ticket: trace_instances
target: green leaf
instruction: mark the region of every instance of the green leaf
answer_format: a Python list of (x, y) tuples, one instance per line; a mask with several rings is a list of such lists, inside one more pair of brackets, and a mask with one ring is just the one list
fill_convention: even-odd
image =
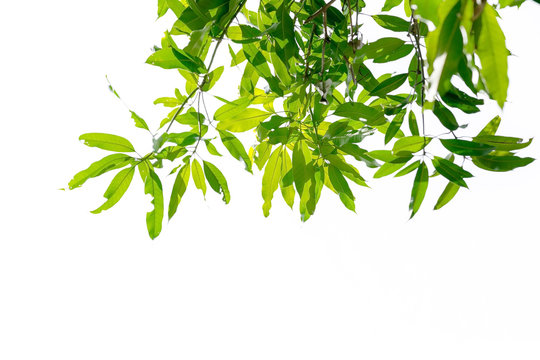
[(207, 75), (207, 79), (203, 87), (202, 88), (203, 91), (209, 91), (215, 84), (220, 78), (224, 70), (224, 66), (219, 66)]
[(217, 128), (221, 130), (226, 130), (234, 132), (243, 132), (252, 129), (257, 126), (263, 121), (271, 115), (272, 113), (257, 109), (253, 108), (247, 108), (240, 113), (230, 117), (220, 117), (219, 122)]
[(132, 167), (122, 170), (114, 177), (109, 186), (105, 192), (103, 196), (107, 199), (100, 207), (90, 212), (96, 214), (97, 214), (114, 206), (122, 197), (129, 187), (133, 177), (135, 167)]
[(485, 81), (490, 97), (497, 101), (500, 107), (503, 108), (507, 95), (508, 86), (509, 82), (508, 77), (508, 63), (507, 61), (508, 51), (505, 44), (505, 36), (497, 21), (497, 14), (491, 5), (486, 4), (479, 19), (477, 20), (480, 24), (475, 24), (475, 28), (479, 30), (476, 52), (480, 59), (482, 66), (480, 73)]
[(371, 17), (377, 24), (386, 29), (397, 32), (409, 32), (410, 22), (401, 18), (395, 16), (389, 15), (375, 15)]
[(400, 129), (401, 126), (406, 112), (404, 109), (397, 114), (395, 116), (391, 123), (386, 131), (384, 140), (386, 145), (394, 136), (395, 136)]
[(273, 197), (273, 193), (277, 190), (281, 176), (281, 163), (282, 159), (280, 155), (283, 147), (279, 147), (274, 150), (269, 159), (266, 165), (265, 170), (262, 181), (262, 196), (264, 201), (263, 208), (263, 212), (265, 217), (269, 217), (269, 211), (271, 207), (271, 202)]
[(282, 178), (279, 185), (280, 185), (282, 196), (284, 200), (291, 209), (293, 208), (295, 196), (295, 192), (293, 184), (294, 180), (292, 169), (292, 164), (291, 159), (286, 149), (287, 148), (283, 148), (281, 155), (281, 174)]
[(354, 212), (355, 210), (354, 196), (345, 178), (340, 170), (336, 167), (332, 165), (328, 165), (328, 173), (329, 179), (332, 185), (338, 194), (343, 204), (350, 210)]
[(414, 48), (414, 46), (409, 44), (404, 44), (404, 45), (400, 47), (392, 53), (381, 56), (373, 59), (374, 64), (375, 63), (384, 63), (394, 61), (402, 58), (406, 56), (411, 53), (411, 52)]
[(252, 166), (250, 158), (246, 152), (241, 142), (232, 134), (228, 132), (223, 130), (219, 130), (220, 137), (225, 147), (234, 158), (244, 162), (246, 170), (251, 173), (252, 171)]
[(238, 25), (240, 26), (230, 26), (227, 32), (227, 37), (233, 41), (237, 43), (247, 43), (259, 41), (262, 34), (258, 29), (252, 26), (247, 25), (243, 24)]
[(208, 182), (213, 190), (217, 193), (222, 193), (222, 199), (227, 205), (230, 200), (230, 194), (227, 182), (224, 176), (220, 170), (215, 166), (207, 161), (203, 161), (204, 173)]
[(144, 119), (143, 119), (134, 112), (132, 111), (130, 111), (132, 119), (133, 119), (136, 127), (144, 129), (150, 131)]
[(72, 190), (81, 186), (89, 179), (99, 176), (106, 172), (116, 169), (124, 167), (129, 164), (133, 164), (133, 158), (127, 155), (123, 154), (112, 154), (105, 157), (100, 160), (93, 163), (86, 169), (78, 172), (68, 184), (69, 189)]
[(407, 156), (411, 154), (419, 151), (425, 148), (426, 145), (430, 143), (431, 139), (430, 137), (414, 136), (407, 136), (409, 137), (404, 137), (396, 141), (393, 147), (392, 151), (395, 155), (400, 156)]
[(183, 196), (187, 189), (189, 183), (190, 173), (190, 162), (186, 162), (182, 167), (178, 173), (175, 181), (173, 187), (169, 204), (168, 212), (168, 216), (169, 220), (173, 217), (177, 210), (179, 204)]
[(458, 155), (471, 156), (478, 156), (485, 155), (496, 149), (494, 147), (489, 145), (466, 140), (456, 139), (441, 139), (440, 141), (444, 147), (453, 153)]
[(432, 162), (434, 166), (438, 173), (439, 173), (450, 181), (462, 187), (469, 188), (463, 178), (472, 177), (473, 175), (455, 164), (445, 159), (435, 156)]
[(384, 5), (382, 9), (382, 11), (388, 11), (395, 7), (399, 5), (404, 1), (402, 0), (386, 0)]
[(210, 140), (205, 139), (204, 141), (206, 145), (208, 152), (212, 155), (218, 156), (222, 156), (218, 151), (214, 145), (212, 144)]
[(349, 102), (338, 105), (333, 115), (345, 117), (356, 120), (358, 120), (361, 118), (367, 120), (368, 124), (374, 126), (378, 125), (382, 125), (386, 123), (386, 119), (384, 117), (384, 112), (376, 108), (364, 105), (363, 103), (355, 102)]
[(535, 159), (528, 157), (522, 158), (515, 156), (502, 156), (487, 155), (483, 156), (474, 156), (472, 159), (473, 163), (478, 167), (489, 171), (504, 172), (513, 170), (519, 167), (523, 167), (533, 162)]
[(193, 159), (191, 167), (192, 175), (192, 177), (194, 181), (195, 186), (202, 191), (204, 197), (206, 194), (206, 183), (204, 175), (203, 170), (199, 162), (195, 159)]
[(123, 152), (135, 152), (133, 145), (126, 139), (120, 136), (102, 133), (87, 133), (80, 136), (79, 140), (83, 141), (85, 145), (92, 147), (97, 147), (101, 149), (112, 151)]
[(522, 149), (528, 146), (532, 143), (532, 138), (525, 142), (521, 138), (500, 136), (494, 135), (480, 135), (473, 138), (474, 142), (486, 144), (492, 146), (497, 150), (502, 151), (511, 151), (515, 150)]
[(438, 101), (435, 101), (433, 109), (433, 112), (439, 120), (443, 126), (452, 131), (457, 130), (459, 126), (452, 112), (443, 105)]
[(409, 129), (412, 135), (416, 136), (420, 135), (419, 132), (417, 121), (416, 117), (413, 111), (410, 111), (409, 114), (408, 121)]
[(147, 59), (146, 63), (166, 69), (183, 69), (198, 74), (206, 73), (206, 67), (200, 58), (191, 55), (180, 49), (175, 49), (171, 47), (171, 48), (162, 49), (155, 52)]
[(405, 42), (401, 39), (388, 37), (390, 38), (381, 38), (376, 41), (363, 46), (359, 52), (364, 55), (369, 59), (372, 59), (392, 54), (395, 51), (402, 46)]
[(407, 72), (402, 74), (396, 75), (390, 78), (383, 81), (376, 87), (371, 91), (371, 95), (374, 96), (382, 97), (398, 88), (404, 83), (408, 76)]
[(433, 210), (437, 210), (441, 208), (454, 198), (454, 197), (460, 188), (460, 186), (452, 182), (449, 182), (438, 199), (436, 204)]
[(146, 214), (146, 222), (149, 235), (153, 240), (161, 233), (164, 210), (164, 205), (162, 187), (160, 179), (154, 171), (146, 162), (141, 162), (138, 167), (145, 185), (144, 188), (145, 194), (150, 194), (152, 198), (151, 204), (153, 205), (153, 209)]
[(292, 154), (292, 164), (294, 183), (298, 193), (301, 196), (303, 192), (304, 186), (308, 181), (308, 180), (311, 175), (308, 171), (307, 165), (311, 160), (312, 155), (310, 150), (307, 145), (305, 141), (301, 140), (295, 144)]
[(469, 114), (479, 112), (480, 110), (476, 105), (481, 105), (485, 102), (481, 99), (477, 99), (468, 95), (460, 90), (456, 88), (452, 87), (442, 96), (442, 100), (449, 106), (460, 109), (464, 112)]
[(417, 169), (420, 165), (421, 161), (419, 160), (417, 160), (395, 174), (394, 177), (400, 177), (410, 173), (411, 172)]
[(500, 116), (496, 116), (483, 128), (477, 136), (491, 135), (495, 135), (495, 134), (499, 127), (501, 120)]
[(425, 163), (423, 161), (418, 168), (415, 177), (411, 194), (411, 198), (409, 206), (409, 210), (411, 211), (410, 219), (416, 214), (420, 207), (424, 199), (427, 190), (429, 178), (428, 173), (428, 169)]
[(158, 18), (162, 17), (166, 13), (169, 8), (167, 2), (167, 0), (158, 0)]

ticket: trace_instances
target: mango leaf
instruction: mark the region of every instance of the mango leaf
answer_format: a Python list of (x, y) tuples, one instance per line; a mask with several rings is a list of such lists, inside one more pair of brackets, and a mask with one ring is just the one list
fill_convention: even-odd
[(435, 101), (433, 109), (433, 112), (439, 120), (443, 126), (452, 131), (457, 130), (459, 126), (452, 112), (439, 102), (439, 101)]
[(437, 172), (446, 178), (450, 181), (462, 187), (469, 188), (463, 178), (472, 177), (473, 175), (455, 164), (445, 159), (435, 156), (432, 162)]
[(472, 159), (473, 163), (478, 167), (490, 171), (503, 172), (510, 171), (514, 169), (519, 167), (523, 167), (533, 162), (535, 159), (529, 157), (523, 158), (515, 156), (503, 156), (485, 155), (483, 156), (474, 156)]
[(411, 194), (411, 200), (409, 205), (409, 209), (411, 213), (410, 219), (416, 214), (420, 207), (424, 199), (427, 190), (429, 178), (428, 173), (428, 169), (425, 163), (423, 161), (418, 168), (415, 177)]
[(220, 121), (216, 127), (221, 130), (226, 130), (234, 132), (243, 132), (252, 129), (258, 125), (272, 114), (269, 112), (253, 108), (245, 109), (240, 113), (230, 117), (220, 117)]
[(150, 131), (144, 119), (143, 119), (134, 112), (132, 111), (130, 111), (132, 119), (133, 119), (136, 127), (144, 129)]
[(508, 86), (509, 82), (508, 77), (508, 63), (507, 61), (508, 51), (505, 44), (505, 37), (497, 21), (497, 13), (491, 5), (486, 4), (478, 20), (479, 24), (475, 24), (475, 28), (479, 30), (478, 40), (476, 46), (476, 52), (479, 56), (482, 67), (480, 72), (486, 84), (490, 97), (497, 101), (500, 107), (503, 108), (507, 95)]
[(186, 162), (182, 167), (178, 173), (173, 186), (169, 203), (168, 214), (168, 218), (169, 220), (173, 217), (177, 210), (179, 204), (183, 196), (187, 189), (189, 183), (190, 173), (190, 162)]
[(392, 151), (395, 155), (400, 156), (407, 156), (411, 154), (419, 151), (425, 148), (426, 145), (430, 143), (431, 138), (427, 137), (417, 136), (407, 136), (409, 137), (404, 137), (396, 141), (393, 147)]
[(355, 210), (354, 196), (345, 178), (340, 170), (336, 167), (332, 165), (328, 165), (328, 173), (329, 179), (332, 185), (338, 194), (341, 200), (345, 207), (354, 212)]
[(532, 138), (525, 142), (521, 138), (500, 136), (494, 135), (481, 135), (473, 138), (474, 142), (486, 144), (492, 146), (499, 151), (511, 151), (525, 148), (531, 144), (533, 139)]
[(92, 147), (97, 147), (105, 150), (121, 152), (135, 152), (133, 145), (126, 139), (120, 136), (102, 133), (87, 133), (80, 136), (79, 139), (83, 141), (85, 145)]
[(242, 143), (232, 134), (228, 132), (223, 130), (219, 130), (220, 137), (225, 147), (234, 158), (244, 162), (246, 170), (251, 173), (252, 171), (252, 165), (251, 160), (244, 148)]
[(269, 159), (266, 165), (265, 170), (262, 181), (262, 196), (264, 201), (263, 208), (263, 213), (265, 217), (269, 217), (269, 211), (271, 207), (271, 203), (274, 193), (278, 188), (281, 177), (281, 163), (282, 159), (280, 154), (283, 148), (279, 147), (274, 150)]
[(192, 177), (194, 181), (195, 186), (202, 191), (204, 197), (206, 194), (206, 183), (202, 167), (201, 166), (197, 159), (193, 159), (191, 167), (192, 175)]
[(122, 170), (114, 177), (109, 186), (105, 192), (103, 196), (107, 199), (100, 207), (92, 211), (93, 214), (97, 214), (114, 206), (122, 197), (129, 187), (133, 177), (135, 171), (135, 167), (131, 167), (126, 169)]
[(441, 139), (440, 141), (444, 147), (453, 153), (458, 155), (471, 156), (478, 156), (485, 155), (496, 149), (494, 147), (489, 145), (466, 140), (456, 139)]
[(386, 29), (397, 32), (409, 32), (410, 22), (401, 18), (391, 15), (375, 15), (371, 17), (377, 24)]
[(162, 186), (160, 179), (151, 167), (145, 162), (141, 162), (138, 166), (140, 174), (144, 182), (144, 188), (145, 194), (150, 194), (152, 198), (151, 204), (153, 205), (153, 210), (152, 210), (146, 214), (146, 222), (149, 235), (153, 240), (161, 233), (164, 211), (164, 206)]
[(433, 210), (437, 210), (441, 208), (454, 198), (460, 188), (461, 187), (453, 182), (449, 182), (438, 199), (436, 204)]
[(93, 163), (86, 169), (78, 172), (68, 184), (69, 189), (72, 190), (81, 186), (89, 179), (99, 176), (106, 172), (116, 169), (124, 167), (129, 164), (133, 164), (134, 160), (132, 157), (124, 154), (112, 154), (105, 157), (100, 160)]
[(406, 112), (407, 111), (403, 110), (396, 115), (390, 124), (387, 130), (386, 131), (384, 141), (386, 145), (397, 133), (399, 131), (403, 121)]
[(204, 173), (208, 182), (213, 190), (217, 193), (222, 193), (222, 199), (227, 205), (230, 200), (230, 194), (227, 182), (224, 176), (220, 170), (213, 164), (203, 160)]
[(371, 95), (374, 96), (382, 97), (394, 90), (398, 88), (404, 83), (409, 74), (405, 73), (403, 74), (399, 74), (391, 77), (387, 79), (382, 82), (376, 87), (371, 91)]

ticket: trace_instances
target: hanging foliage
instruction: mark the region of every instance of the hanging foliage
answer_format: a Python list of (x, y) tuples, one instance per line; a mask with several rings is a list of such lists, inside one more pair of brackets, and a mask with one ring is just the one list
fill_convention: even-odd
[[(242, 162), (247, 172), (253, 172), (253, 163), (262, 173), (263, 216), (268, 216), (277, 190), (292, 209), (296, 205), (304, 222), (312, 216), (324, 186), (335, 193), (347, 209), (355, 211), (355, 186), (367, 187), (366, 168), (376, 169), (372, 178), (409, 176), (411, 182), (410, 217), (418, 212), (428, 189), (442, 192), (434, 207), (438, 210), (451, 200), (478, 168), (490, 171), (509, 171), (530, 164), (534, 159), (516, 155), (516, 151), (528, 146), (532, 141), (496, 133), (501, 120), (497, 115), (478, 133), (471, 133), (467, 128), (486, 101), (494, 100), (502, 110), (506, 100), (508, 85), (508, 52), (498, 18), (499, 8), (521, 5), (525, 0), (501, 0), (493, 6), (484, 0), (386, 0), (380, 14), (366, 14), (364, 0), (261, 0), (257, 11), (248, 10), (245, 0), (158, 0), (158, 18), (172, 11), (177, 19), (146, 63), (179, 73), (186, 81), (186, 87), (154, 102), (173, 109), (154, 132), (145, 120), (131, 110), (134, 125), (150, 134), (154, 151), (144, 155), (137, 153), (131, 142), (121, 136), (99, 133), (83, 134), (80, 138), (86, 145), (113, 152), (74, 176), (69, 185), (70, 190), (79, 187), (89, 179), (114, 170), (118, 171), (104, 195), (107, 201), (93, 212), (98, 213), (115, 205), (130, 186), (135, 172), (139, 172), (146, 193), (151, 195), (153, 208), (145, 217), (150, 238), (159, 236), (165, 213), (170, 220), (175, 214), (186, 191), (216, 191), (227, 204), (231, 196), (225, 175), (213, 162), (212, 158), (226, 153)], [(224, 105), (209, 115), (204, 100), (229, 66), (242, 69), (236, 96), (227, 99), (216, 97)], [(164, 189), (159, 173), (169, 162), (176, 180), (171, 190)], [(378, 25), (386, 35), (377, 39), (361, 30), (368, 21)], [(244, 132), (253, 134), (255, 145), (248, 150), (235, 134)], [(375, 76), (382, 63), (395, 63), (394, 72)], [(367, 137), (380, 137), (380, 146), (369, 149), (362, 144)], [(429, 185), (434, 175), (445, 179), (440, 189)], [(216, 57), (218, 48), (228, 47), (230, 59)], [(394, 15), (404, 11), (406, 18)]]

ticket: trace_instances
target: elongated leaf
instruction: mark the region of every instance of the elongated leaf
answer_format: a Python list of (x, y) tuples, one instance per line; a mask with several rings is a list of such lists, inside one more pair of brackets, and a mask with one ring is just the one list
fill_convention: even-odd
[(96, 214), (97, 214), (114, 206), (122, 197), (129, 187), (133, 177), (135, 171), (135, 167), (131, 167), (126, 169), (122, 170), (115, 176), (107, 189), (104, 194), (104, 197), (108, 200), (98, 208), (90, 212)]
[(501, 120), (500, 116), (496, 116), (483, 128), (477, 136), (494, 135), (498, 129), (500, 124)]
[(343, 204), (350, 210), (354, 212), (355, 210), (354, 196), (345, 178), (340, 170), (336, 167), (332, 165), (328, 165), (328, 173), (329, 179), (332, 185), (337, 192)]
[(416, 173), (411, 194), (411, 199), (409, 207), (411, 214), (410, 219), (416, 214), (420, 207), (424, 199), (427, 190), (429, 178), (427, 165), (423, 161), (418, 168)]
[(459, 125), (457, 122), (455, 117), (449, 109), (448, 109), (438, 101), (436, 100), (433, 108), (433, 112), (437, 117), (442, 125), (448, 129), (453, 131), (458, 129)]
[(262, 181), (262, 196), (264, 201), (263, 208), (264, 217), (268, 217), (274, 192), (277, 190), (281, 176), (281, 163), (282, 159), (280, 154), (283, 148), (279, 147), (274, 150), (269, 159), (266, 165), (265, 170)]
[(486, 144), (492, 146), (497, 150), (504, 151), (510, 151), (515, 150), (522, 149), (528, 146), (532, 143), (532, 138), (525, 142), (521, 138), (500, 136), (494, 135), (481, 135), (473, 138), (474, 142)]
[(243, 132), (252, 129), (257, 126), (272, 114), (269, 112), (253, 108), (245, 109), (240, 113), (230, 117), (222, 117), (219, 123), (218, 122), (217, 128), (221, 130), (227, 130), (233, 132)]
[(201, 166), (197, 159), (193, 159), (191, 167), (192, 175), (192, 177), (194, 181), (195, 186), (202, 191), (204, 197), (206, 194), (206, 183), (202, 167)]
[(478, 156), (485, 155), (496, 149), (494, 147), (489, 145), (466, 140), (456, 139), (441, 139), (440, 141), (444, 147), (453, 153), (458, 155), (473, 156)]
[(295, 145), (292, 155), (292, 163), (294, 183), (298, 193), (302, 195), (304, 187), (308, 180), (311, 175), (308, 170), (307, 164), (311, 162), (311, 152), (308, 147), (305, 141), (298, 141)]
[(417, 136), (420, 135), (417, 122), (415, 113), (412, 111), (410, 111), (409, 114), (408, 121), (409, 129), (411, 133), (411, 135)]
[(402, 0), (386, 0), (384, 5), (382, 9), (382, 11), (388, 11), (395, 7), (399, 5), (404, 1)]
[(186, 162), (183, 166), (178, 173), (172, 189), (171, 197), (169, 202), (168, 215), (169, 220), (173, 217), (177, 210), (179, 204), (183, 196), (187, 189), (189, 183), (190, 175), (190, 162)]
[(166, 69), (183, 69), (198, 74), (202, 74), (206, 72), (205, 64), (200, 59), (189, 54), (183, 50), (171, 48), (167, 48), (165, 49), (159, 50), (154, 53), (147, 59), (146, 63)]
[(382, 82), (376, 87), (371, 91), (371, 95), (381, 97), (398, 88), (404, 83), (409, 74), (405, 73), (404, 74), (400, 74), (390, 77), (392, 78), (387, 79)]
[(224, 66), (219, 66), (207, 75), (207, 79), (203, 87), (202, 88), (203, 91), (208, 91), (213, 88), (213, 87), (220, 78), (224, 70)]
[(377, 24), (386, 29), (397, 32), (409, 32), (410, 22), (396, 16), (390, 15), (375, 15), (371, 17)]
[(230, 200), (230, 194), (227, 182), (224, 176), (220, 170), (213, 164), (203, 160), (204, 173), (208, 182), (213, 190), (217, 193), (222, 193), (222, 199), (227, 205)]
[(490, 171), (503, 172), (510, 171), (515, 169), (519, 167), (523, 167), (533, 162), (535, 159), (529, 157), (521, 158), (517, 156), (502, 156), (486, 155), (484, 156), (474, 156), (472, 159), (474, 164), (480, 168)]
[(236, 159), (244, 162), (246, 170), (251, 173), (252, 171), (252, 165), (251, 160), (244, 148), (241, 142), (232, 134), (224, 130), (220, 130), (219, 132), (222, 142), (231, 155)]
[(123, 154), (112, 154), (105, 157), (100, 160), (93, 163), (86, 169), (78, 172), (68, 184), (69, 189), (72, 190), (81, 186), (85, 183), (88, 179), (96, 177), (106, 172), (116, 169), (124, 167), (129, 164), (132, 164), (134, 160), (133, 158), (127, 155)]
[(164, 206), (162, 186), (160, 179), (154, 171), (146, 162), (143, 162), (138, 165), (141, 176), (144, 180), (144, 188), (145, 194), (150, 194), (152, 198), (151, 204), (153, 205), (153, 209), (146, 214), (146, 222), (149, 235), (153, 240), (161, 233), (164, 211)]
[(292, 210), (294, 204), (295, 194), (294, 186), (293, 185), (294, 179), (292, 171), (292, 162), (288, 152), (284, 147), (281, 153), (281, 174), (280, 187), (283, 199)]
[(460, 186), (452, 182), (449, 182), (438, 199), (436, 204), (433, 210), (437, 210), (441, 208), (445, 205), (452, 200), (457, 193), (460, 188)]
[(352, 119), (358, 120), (362, 118), (367, 120), (368, 124), (374, 126), (379, 125), (383, 125), (387, 122), (384, 117), (384, 112), (376, 108), (368, 106), (358, 102), (347, 102), (349, 103), (340, 104), (334, 112), (334, 115), (346, 117)]
[(425, 148), (430, 142), (431, 138), (427, 137), (417, 136), (410, 136), (408, 137), (404, 137), (396, 141), (393, 147), (392, 151), (395, 155), (400, 156), (407, 156), (411, 154), (419, 151)]
[(410, 173), (415, 170), (420, 166), (420, 160), (417, 160), (401, 170), (393, 176), (396, 177), (400, 177)]
[(80, 136), (79, 140), (83, 141), (85, 145), (92, 147), (97, 147), (105, 150), (121, 152), (135, 152), (133, 145), (126, 139), (120, 136), (102, 133), (87, 133)]
[(401, 125), (402, 125), (405, 114), (405, 110), (402, 110), (396, 115), (390, 124), (385, 134), (385, 138), (384, 140), (386, 145), (394, 136), (395, 136), (400, 129)]
[(375, 41), (366, 45), (361, 48), (360, 52), (366, 56), (367, 58), (372, 59), (391, 54), (405, 43), (402, 39), (394, 38), (388, 37), (390, 38), (382, 38)]
[(148, 125), (147, 124), (144, 119), (143, 119), (134, 112), (132, 111), (130, 111), (132, 119), (133, 119), (136, 127), (144, 129), (149, 131)]
[(450, 181), (462, 187), (469, 188), (463, 178), (470, 177), (473, 175), (466, 171), (457, 165), (445, 159), (435, 156), (432, 162), (435, 168), (439, 173)]
[(486, 4), (479, 19), (480, 24), (476, 27), (479, 31), (478, 40), (476, 50), (482, 65), (481, 74), (485, 81), (489, 93), (492, 98), (496, 100), (500, 107), (503, 108), (507, 95), (507, 91), (509, 82), (508, 77), (508, 64), (507, 60), (508, 52), (505, 43), (505, 37), (497, 21), (497, 13), (491, 5)]

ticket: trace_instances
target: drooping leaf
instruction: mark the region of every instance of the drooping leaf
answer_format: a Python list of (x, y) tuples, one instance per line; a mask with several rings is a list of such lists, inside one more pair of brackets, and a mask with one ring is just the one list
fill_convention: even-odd
[(123, 154), (112, 154), (105, 157), (100, 160), (93, 163), (86, 169), (78, 172), (68, 184), (69, 189), (72, 190), (81, 186), (89, 179), (99, 176), (106, 172), (116, 169), (121, 168), (133, 163), (134, 159), (130, 156)]
[(190, 163), (188, 160), (182, 167), (178, 173), (172, 189), (171, 197), (169, 202), (168, 215), (169, 220), (173, 217), (177, 210), (179, 204), (183, 196), (187, 189), (189, 183), (190, 175)]
[(521, 138), (500, 136), (496, 135), (480, 135), (473, 138), (474, 142), (486, 144), (492, 146), (497, 150), (502, 151), (511, 151), (515, 150), (522, 149), (529, 146), (532, 142), (532, 138), (525, 142)]
[(161, 233), (164, 210), (164, 206), (162, 186), (161, 182), (158, 176), (150, 166), (145, 162), (141, 162), (138, 166), (140, 174), (144, 182), (144, 188), (145, 194), (150, 194), (152, 198), (151, 203), (153, 205), (153, 209), (146, 214), (146, 222), (149, 236), (154, 239)]
[(443, 126), (452, 131), (457, 130), (459, 126), (457, 122), (455, 117), (449, 109), (448, 109), (438, 101), (436, 101), (433, 108), (433, 112), (439, 120)]
[(458, 139), (441, 139), (440, 141), (444, 147), (453, 153), (458, 155), (471, 156), (478, 156), (485, 155), (496, 149), (494, 147), (489, 145), (466, 140)]
[(206, 194), (206, 183), (202, 167), (201, 166), (197, 159), (193, 159), (191, 166), (192, 177), (194, 181), (195, 186), (202, 191), (204, 197)]
[(147, 124), (144, 119), (143, 119), (134, 112), (132, 111), (130, 111), (132, 119), (133, 119), (136, 127), (144, 129), (149, 131), (148, 125)]
[(445, 205), (452, 200), (457, 193), (460, 188), (461, 187), (453, 182), (449, 182), (438, 199), (436, 204), (433, 210), (437, 210), (441, 208)]
[(274, 150), (269, 159), (266, 165), (262, 181), (262, 196), (264, 201), (263, 208), (264, 217), (268, 217), (274, 192), (277, 190), (281, 176), (281, 160), (282, 162), (281, 153), (282, 149), (283, 148), (279, 147)]
[(354, 212), (355, 210), (354, 196), (345, 178), (340, 170), (336, 167), (332, 165), (328, 165), (328, 173), (329, 179), (332, 185), (338, 194), (343, 204), (350, 210)]
[(435, 156), (432, 162), (435, 168), (439, 173), (450, 181), (462, 187), (469, 188), (463, 178), (465, 178), (474, 176), (472, 174), (453, 163), (445, 159)]
[(406, 112), (407, 111), (403, 110), (396, 115), (390, 124), (385, 134), (385, 138), (384, 140), (386, 145), (394, 136), (395, 136), (400, 129)]
[(213, 190), (217, 193), (221, 193), (223, 201), (228, 204), (230, 200), (230, 194), (227, 182), (224, 176), (220, 170), (213, 164), (203, 160), (204, 173), (208, 182)]
[(513, 170), (519, 167), (523, 167), (533, 162), (535, 159), (528, 157), (523, 158), (516, 156), (511, 155), (507, 156), (483, 155), (485, 156), (474, 156), (472, 159), (473, 163), (478, 167), (489, 171), (504, 172)]
[(427, 190), (429, 178), (427, 165), (423, 161), (418, 168), (415, 177), (411, 194), (411, 199), (409, 207), (411, 214), (410, 219), (416, 214), (420, 207), (424, 199)]
[(238, 160), (243, 161), (245, 167), (248, 172), (252, 172), (252, 165), (251, 160), (245, 150), (243, 145), (234, 135), (229, 132), (221, 130), (219, 132), (222, 142), (226, 148), (233, 157)]
[(131, 167), (120, 171), (113, 179), (105, 192), (103, 196), (107, 199), (101, 206), (90, 212), (96, 214), (97, 214), (114, 206), (122, 197), (129, 187), (131, 183), (135, 169), (135, 167)]

